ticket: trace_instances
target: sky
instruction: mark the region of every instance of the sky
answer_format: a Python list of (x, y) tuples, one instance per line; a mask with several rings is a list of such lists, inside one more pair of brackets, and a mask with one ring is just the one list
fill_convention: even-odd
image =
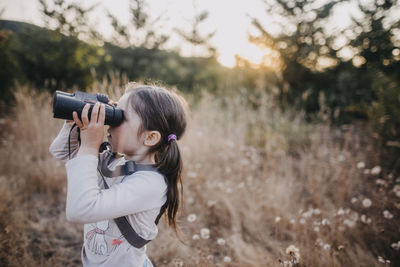
[[(258, 65), (264, 56), (270, 52), (257, 47), (247, 40), (250, 33), (256, 33), (255, 28), (251, 24), (251, 17), (260, 18), (273, 33), (274, 25), (269, 23), (262, 0), (167, 0), (151, 0), (147, 2), (149, 8), (150, 16), (154, 18), (164, 13), (167, 20), (160, 31), (171, 32), (175, 27), (189, 32), (191, 20), (196, 13), (205, 10), (209, 11), (209, 18), (201, 25), (200, 30), (205, 34), (216, 31), (214, 36), (209, 43), (217, 49), (217, 57), (220, 63), (231, 68), (235, 63), (235, 54), (243, 57)], [(98, 2), (97, 8), (91, 13), (90, 22), (106, 37), (111, 35), (112, 29), (106, 15), (106, 10), (117, 16), (122, 23), (127, 23), (129, 16), (129, 0), (82, 0), (78, 3), (84, 7), (88, 7)], [(44, 26), (43, 19), (40, 13), (38, 0), (0, 0), (0, 9), (6, 9), (0, 18), (28, 22), (40, 26)], [(202, 52), (183, 42), (177, 34), (170, 34), (170, 39), (166, 46), (167, 50), (179, 47), (182, 56), (201, 56)], [(347, 6), (332, 19), (331, 27), (337, 29), (343, 28), (350, 23), (348, 13), (355, 8)]]

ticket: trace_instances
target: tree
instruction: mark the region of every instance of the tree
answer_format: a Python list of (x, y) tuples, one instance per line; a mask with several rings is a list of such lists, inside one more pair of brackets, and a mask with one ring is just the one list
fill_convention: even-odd
[(395, 0), (385, 0), (383, 1), (370, 1), (366, 3), (358, 2), (358, 6), (363, 15), (362, 20), (352, 17), (353, 25), (348, 29), (355, 38), (351, 38), (348, 45), (352, 47), (354, 51), (357, 51), (356, 55), (359, 63), (357, 67), (362, 68), (375, 68), (389, 75), (393, 74), (400, 83), (400, 38), (398, 29), (400, 28), (400, 20), (393, 19), (391, 13), (396, 8), (400, 8), (399, 2)]
[[(128, 25), (124, 25), (120, 23), (116, 16), (108, 12), (108, 15), (111, 20), (111, 24), (115, 31), (113, 40), (118, 44), (125, 47), (141, 47), (149, 49), (157, 49), (167, 42), (169, 38), (167, 35), (158, 33), (156, 29), (158, 29), (163, 20), (163, 14), (152, 20), (148, 14), (147, 7), (144, 0), (130, 0), (130, 5), (129, 9), (131, 18)], [(133, 28), (133, 31), (129, 30)]]
[(261, 20), (256, 18), (252, 18), (252, 24), (260, 31), (258, 35), (249, 37), (251, 41), (260, 46), (267, 47), (278, 52), (280, 56), (281, 64), (282, 81), (277, 85), (280, 89), (277, 97), (282, 108), (288, 105), (296, 105), (310, 112), (316, 112), (319, 108), (318, 101), (319, 95), (319, 91), (315, 83), (318, 79), (319, 73), (323, 71), (327, 68), (335, 66), (338, 61), (331, 47), (334, 37), (327, 34), (324, 30), (324, 26), (331, 14), (333, 8), (339, 1), (329, 1), (319, 7), (314, 1), (302, 0), (291, 1), (277, 0), (271, 1), (265, 0), (264, 2), (266, 7), (267, 17), (273, 19), (273, 21), (280, 30), (280, 34), (274, 34), (268, 31)]
[(195, 48), (200, 46), (206, 48), (208, 52), (211, 56), (215, 56), (216, 51), (215, 47), (211, 46), (209, 42), (212, 38), (215, 35), (216, 31), (213, 31), (205, 34), (201, 34), (199, 28), (201, 23), (205, 22), (209, 15), (209, 13), (206, 9), (202, 11), (197, 13), (191, 23), (191, 30), (188, 32), (184, 32), (186, 31), (176, 28), (175, 30), (183, 39), (189, 43)]
[(50, 28), (54, 28), (57, 32), (83, 40), (91, 42), (96, 42), (102, 39), (101, 35), (92, 27), (88, 23), (89, 19), (88, 18), (89, 13), (93, 11), (96, 7), (96, 5), (86, 8), (84, 8), (79, 5), (75, 3), (68, 3), (64, 0), (54, 0), (53, 6), (49, 6), (46, 0), (39, 0), (41, 10), (46, 27)]

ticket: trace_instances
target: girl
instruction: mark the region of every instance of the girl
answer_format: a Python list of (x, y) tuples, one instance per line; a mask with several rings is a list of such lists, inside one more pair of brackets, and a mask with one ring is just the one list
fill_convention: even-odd
[(74, 122), (80, 129), (81, 146), (78, 145), (78, 132), (76, 127), (71, 131), (72, 122), (66, 122), (58, 135), (50, 146), (50, 151), (54, 157), (66, 161), (68, 184), (67, 189), (66, 212), (67, 219), (73, 222), (84, 223), (84, 243), (81, 254), (83, 266), (153, 266), (146, 255), (146, 246), (137, 248), (131, 245), (122, 234), (114, 219), (125, 215), (129, 224), (140, 237), (146, 240), (153, 240), (158, 232), (156, 224), (161, 207), (166, 205), (166, 212), (169, 225), (176, 231), (176, 214), (179, 206), (180, 194), (178, 182), (182, 190), (181, 176), (182, 164), (179, 148), (177, 142), (183, 135), (186, 127), (186, 101), (176, 94), (165, 89), (152, 86), (144, 86), (131, 83), (126, 86), (126, 92), (117, 103), (117, 107), (124, 111), (124, 120), (119, 127), (109, 127), (107, 136), (113, 151), (119, 153), (120, 157), (115, 158), (107, 167), (112, 170), (130, 160), (138, 164), (149, 164), (155, 168), (117, 177), (98, 177), (97, 168), (107, 163), (99, 152), (99, 148), (103, 140), (105, 113), (105, 104), (96, 103), (93, 108), (90, 121), (88, 117), (89, 103), (85, 106), (79, 119), (76, 112), (73, 113)]

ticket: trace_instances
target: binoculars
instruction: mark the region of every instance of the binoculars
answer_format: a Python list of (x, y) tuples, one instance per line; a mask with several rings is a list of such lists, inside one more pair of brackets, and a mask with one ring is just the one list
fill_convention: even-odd
[(60, 91), (56, 91), (54, 96), (53, 103), (53, 117), (56, 118), (69, 120), (73, 120), (73, 111), (77, 112), (79, 119), (81, 119), (81, 114), (83, 109), (86, 104), (90, 104), (90, 108), (88, 112), (88, 118), (90, 119), (93, 107), (96, 102), (100, 102), (105, 104), (105, 125), (115, 126), (119, 126), (122, 122), (124, 118), (123, 110), (116, 108), (113, 106), (108, 104), (108, 96), (103, 94), (91, 94), (79, 91), (75, 91), (73, 94)]

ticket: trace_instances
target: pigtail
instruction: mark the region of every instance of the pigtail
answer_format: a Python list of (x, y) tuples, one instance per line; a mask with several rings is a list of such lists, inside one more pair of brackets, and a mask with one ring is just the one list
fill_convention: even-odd
[[(155, 154), (156, 167), (165, 177), (168, 185), (167, 194), (167, 212), (168, 224), (177, 232), (176, 221), (176, 215), (180, 205), (181, 200), (182, 202), (183, 188), (181, 179), (182, 165), (182, 160), (180, 151), (177, 143), (175, 140), (171, 140), (164, 150), (160, 151)], [(178, 187), (178, 183), (180, 186), (180, 192)]]
[[(142, 123), (139, 130), (138, 137), (144, 130), (155, 130), (159, 132), (162, 138), (157, 144), (150, 148), (148, 153), (154, 155), (155, 162), (155, 166), (164, 177), (168, 186), (167, 193), (167, 208), (166, 213), (169, 226), (172, 227), (178, 234), (176, 223), (176, 216), (181, 203), (183, 203), (183, 188), (181, 176), (183, 166), (181, 155), (176, 138), (180, 139), (184, 134), (186, 127), (186, 116), (187, 104), (182, 96), (177, 93), (171, 92), (165, 89), (151, 86), (138, 86), (135, 84), (128, 84), (126, 91), (131, 93), (129, 99), (131, 106), (141, 119)], [(174, 138), (167, 139), (173, 135)]]

